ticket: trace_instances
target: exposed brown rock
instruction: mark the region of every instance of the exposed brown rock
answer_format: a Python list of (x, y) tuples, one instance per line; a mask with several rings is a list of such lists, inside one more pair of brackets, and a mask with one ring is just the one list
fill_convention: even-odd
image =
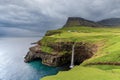
[[(70, 64), (71, 58), (71, 51), (73, 43), (74, 42), (58, 42), (60, 43), (50, 44), (49, 43), (49, 47), (53, 48), (56, 52), (56, 54), (52, 54), (43, 52), (41, 50), (40, 45), (35, 46), (30, 48), (30, 50), (25, 57), (25, 62), (29, 62), (34, 60), (37, 59), (41, 59), (43, 64), (50, 66), (61, 66), (66, 64)], [(76, 64), (80, 64), (81, 63), (85, 60), (93, 56), (93, 55), (97, 50), (97, 46), (93, 44), (88, 43), (84, 43), (81, 42), (77, 43), (76, 42), (75, 51), (75, 59), (74, 63)], [(58, 53), (61, 51), (65, 51), (67, 52), (61, 55)]]

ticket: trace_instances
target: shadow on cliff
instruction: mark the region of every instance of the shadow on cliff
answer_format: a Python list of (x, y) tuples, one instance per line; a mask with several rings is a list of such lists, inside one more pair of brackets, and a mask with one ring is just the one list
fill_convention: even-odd
[[(54, 48), (54, 54), (50, 53), (43, 52), (41, 49), (41, 46), (44, 46), (42, 45), (37, 44), (36, 46), (30, 48), (30, 50), (25, 57), (25, 62), (29, 62), (33, 61), (37, 59), (38, 61), (38, 59), (42, 61), (42, 65), (43, 64), (50, 66), (57, 66), (64, 67), (68, 68), (70, 65), (71, 61), (72, 45), (75, 43), (73, 42), (58, 42), (54, 43), (49, 43), (48, 46), (52, 48), (53, 50)], [(97, 52), (97, 47), (98, 49), (97, 45), (89, 43), (79, 42), (77, 42), (75, 48), (74, 63), (75, 65), (79, 65), (84, 61), (87, 59), (91, 58), (94, 54), (95, 53)], [(62, 52), (63, 52), (65, 53), (61, 55), (62, 54), (58, 54)]]

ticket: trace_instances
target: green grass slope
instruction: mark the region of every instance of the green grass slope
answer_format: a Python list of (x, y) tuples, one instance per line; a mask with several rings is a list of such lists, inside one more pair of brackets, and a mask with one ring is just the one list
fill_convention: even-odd
[(120, 75), (118, 74), (120, 74), (120, 70), (115, 69), (113, 70), (107, 70), (105, 71), (95, 68), (82, 67), (78, 66), (80, 67), (75, 67), (75, 68), (69, 71), (61, 72), (60, 72), (55, 76), (51, 76), (41, 79), (44, 80), (119, 80), (120, 79)]
[[(99, 47), (97, 53), (95, 53), (93, 57), (85, 61), (78, 67), (74, 67), (72, 70), (58, 73), (56, 76), (51, 76), (41, 79), (44, 80), (119, 80), (120, 78), (120, 69), (119, 65), (118, 64), (120, 64), (120, 28), (101, 28), (83, 27), (71, 27), (67, 28), (64, 28), (56, 30), (50, 31), (49, 31), (47, 36), (44, 37), (41, 41), (43, 44), (47, 46), (47, 43), (51, 42), (55, 43), (54, 42), (66, 41), (67, 42), (87, 42), (95, 44)], [(91, 65), (94, 63), (105, 63), (105, 64), (100, 65), (101, 64), (97, 64)], [(118, 66), (114, 65), (116, 62)], [(50, 53), (48, 52), (50, 51), (51, 53), (51, 50), (50, 50), (46, 52)], [(107, 63), (109, 63), (111, 64), (106, 64)], [(53, 34), (48, 34), (51, 33)], [(85, 67), (86, 66), (88, 67)]]

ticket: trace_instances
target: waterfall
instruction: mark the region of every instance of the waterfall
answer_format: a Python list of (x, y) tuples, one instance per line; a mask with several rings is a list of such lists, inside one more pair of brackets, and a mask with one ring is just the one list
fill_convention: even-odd
[(70, 68), (73, 68), (74, 66), (74, 56), (75, 48), (75, 44), (73, 44), (72, 48), (72, 52), (71, 61)]

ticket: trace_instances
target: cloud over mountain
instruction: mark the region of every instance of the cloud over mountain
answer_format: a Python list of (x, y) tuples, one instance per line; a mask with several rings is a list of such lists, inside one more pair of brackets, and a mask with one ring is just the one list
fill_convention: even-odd
[(73, 16), (81, 17), (92, 20), (100, 20), (106, 18), (116, 17), (120, 17), (120, 0), (68, 0), (32, 0), (0, 0), (0, 26), (5, 27), (17, 27), (23, 29), (27, 29), (31, 30), (38, 31), (46, 29), (51, 29), (56, 28), (62, 26), (65, 22), (67, 18), (68, 17), (70, 16), (75, 17)]

